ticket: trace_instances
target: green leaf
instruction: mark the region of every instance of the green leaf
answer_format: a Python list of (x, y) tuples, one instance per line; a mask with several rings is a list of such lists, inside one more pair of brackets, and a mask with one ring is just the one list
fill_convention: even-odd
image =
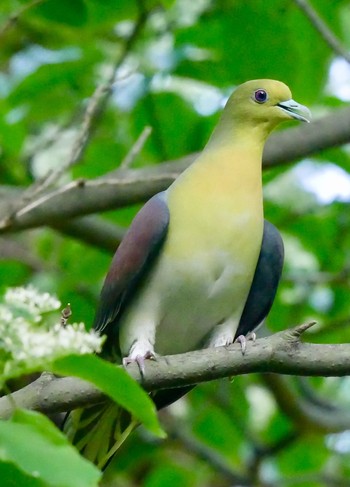
[(66, 375), (73, 375), (92, 383), (128, 411), (139, 420), (151, 431), (156, 435), (163, 438), (165, 434), (161, 428), (158, 421), (155, 405), (148, 395), (130, 375), (121, 367), (119, 367), (92, 355), (70, 355), (54, 362), (51, 369), (55, 373)]
[[(48, 487), (97, 487), (101, 472), (89, 462), (81, 457), (60, 431), (54, 426), (50, 420), (40, 413), (17, 409), (10, 421), (0, 421), (0, 471), (1, 485), (11, 486)], [(8, 477), (9, 482), (5, 481)]]
[(55, 0), (50, 0), (45, 2), (36, 9), (35, 12), (46, 19), (60, 23), (78, 27), (85, 24), (87, 20), (87, 11), (85, 3), (83, 0), (61, 0), (58, 2)]
[(0, 461), (0, 476), (2, 485), (9, 487), (16, 487), (20, 486), (31, 487), (45, 487), (48, 485), (42, 481), (42, 480), (25, 473), (15, 465), (13, 463)]
[[(318, 33), (309, 21), (292, 3), (279, 0), (271, 0), (267, 8), (265, 0), (257, 0), (253, 2), (216, 2), (208, 5), (208, 11), (203, 14), (199, 21), (176, 33), (176, 47), (183, 57), (176, 70), (177, 74), (203, 80), (218, 86), (236, 85), (248, 79), (261, 78), (270, 78), (283, 80), (292, 87), (292, 92), (297, 100), (300, 92), (305, 103), (309, 100), (315, 100), (322, 87), (328, 66), (330, 52), (320, 41)], [(187, 58), (186, 54), (187, 46), (203, 49), (205, 56), (199, 59)], [(327, 19), (334, 18), (333, 24), (337, 23), (337, 16), (332, 2), (332, 14), (328, 13)], [(297, 69), (291, 69), (291, 60), (297, 61)], [(309, 40), (306, 46), (305, 37)], [(305, 81), (312, 80), (312, 84)]]
[(147, 476), (144, 485), (146, 487), (161, 487), (165, 486), (170, 487), (176, 487), (180, 485), (183, 487), (189, 487), (195, 485), (200, 485), (195, 482), (195, 473), (189, 469), (179, 465), (173, 464), (165, 464), (162, 462)]
[(108, 26), (110, 22), (115, 23), (122, 20), (132, 18), (137, 15), (137, 8), (136, 4), (134, 0), (117, 0), (119, 1), (111, 0), (90, 0), (87, 5), (88, 11), (89, 23), (96, 24), (108, 21)]

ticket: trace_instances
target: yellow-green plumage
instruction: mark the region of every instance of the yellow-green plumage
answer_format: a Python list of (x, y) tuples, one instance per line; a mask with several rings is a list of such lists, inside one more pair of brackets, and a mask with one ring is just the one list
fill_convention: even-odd
[[(293, 118), (306, 121), (309, 114), (306, 108), (293, 101), (288, 86), (274, 80), (256, 80), (240, 85), (230, 98), (224, 110), (220, 121), (202, 154), (165, 192), (153, 198), (137, 216), (115, 256), (101, 295), (101, 302), (96, 317), (95, 328), (108, 333), (107, 345), (120, 351), (125, 363), (136, 361), (142, 366), (145, 358), (155, 353), (174, 354), (204, 347), (226, 345), (233, 342), (257, 267), (264, 229), (261, 172), (261, 162), (264, 143), (271, 130), (282, 121)], [(125, 427), (118, 432), (118, 415), (116, 406), (105, 410), (106, 420), (110, 420), (107, 448), (125, 437)], [(91, 445), (87, 434), (82, 450), (94, 461), (102, 465), (101, 458), (107, 458), (105, 448), (99, 445), (101, 437)], [(140, 244), (144, 244), (144, 256), (140, 250)], [(71, 436), (79, 437), (71, 427)], [(74, 429), (83, 431), (78, 423)], [(272, 300), (276, 289), (271, 290)]]
[[(207, 344), (217, 346), (232, 343), (254, 274), (262, 240), (263, 222), (261, 167), (262, 152), (266, 138), (277, 123), (292, 118), (276, 104), (291, 99), (290, 89), (282, 83), (270, 80), (249, 81), (238, 88), (228, 101), (219, 123), (202, 154), (168, 189), (165, 196), (170, 215), (169, 227), (166, 239), (158, 260), (149, 278), (121, 320), (120, 327), (120, 344), (123, 355), (134, 359), (147, 353), (173, 354), (192, 350), (204, 345), (203, 341), (208, 337)], [(263, 88), (270, 95), (265, 104), (259, 104), (253, 98), (255, 91)]]

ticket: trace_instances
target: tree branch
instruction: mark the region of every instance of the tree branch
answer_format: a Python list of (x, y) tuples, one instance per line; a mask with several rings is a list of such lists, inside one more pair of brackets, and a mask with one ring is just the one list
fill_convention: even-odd
[[(115, 171), (96, 180), (82, 180), (74, 181), (61, 188), (52, 191), (41, 196), (21, 211), (13, 218), (9, 218), (9, 203), (2, 200), (0, 207), (0, 233), (22, 230), (43, 225), (51, 225), (80, 216), (113, 209), (144, 201), (157, 192), (166, 189), (180, 173), (193, 161), (197, 154), (192, 154), (183, 158), (156, 166), (137, 170)], [(272, 136), (267, 143), (264, 155), (264, 167), (268, 168), (287, 163), (331, 147), (350, 142), (350, 107), (335, 110), (333, 114), (322, 118), (307, 126), (289, 129)]]
[(55, 225), (52, 225), (52, 228), (66, 235), (82, 241), (88, 244), (105, 250), (111, 253), (114, 253), (125, 234), (125, 229), (111, 222), (105, 220), (96, 216), (88, 216), (70, 220), (66, 222), (59, 222)]
[(140, 0), (138, 18), (130, 35), (124, 45), (121, 53), (110, 68), (109, 75), (96, 88), (89, 99), (83, 115), (82, 122), (80, 126), (69, 157), (60, 167), (51, 170), (43, 177), (27, 188), (13, 206), (12, 211), (8, 218), (9, 221), (16, 218), (17, 214), (26, 209), (34, 201), (38, 198), (40, 200), (40, 196), (60, 178), (65, 173), (67, 169), (78, 163), (81, 159), (90, 140), (93, 129), (98, 119), (103, 112), (113, 87), (117, 72), (127, 57), (138, 38), (139, 34), (146, 22), (148, 14)]
[(47, 270), (47, 264), (44, 265), (41, 259), (36, 256), (35, 253), (30, 250), (25, 243), (16, 240), (12, 238), (0, 238), (0, 260), (12, 260), (18, 262), (20, 262), (28, 267), (35, 272), (42, 272), (43, 270)]
[(295, 3), (299, 8), (305, 15), (309, 20), (314, 27), (319, 33), (325, 42), (335, 54), (343, 58), (350, 64), (350, 53), (345, 49), (337, 38), (316, 11), (307, 0), (294, 0)]
[(152, 132), (152, 128), (149, 126), (145, 126), (143, 130), (129, 152), (123, 160), (122, 160), (118, 169), (123, 170), (130, 168), (133, 163), (135, 159), (141, 151), (148, 138)]
[[(300, 337), (313, 323), (298, 326), (248, 344), (246, 354), (242, 356), (240, 346), (235, 344), (227, 348), (223, 347), (209, 349), (171, 356), (161, 357), (155, 361), (147, 361), (145, 377), (141, 377), (137, 365), (131, 363), (127, 370), (133, 378), (143, 385), (147, 392), (190, 385), (221, 378), (257, 372), (266, 372), (291, 375), (316, 376), (344, 376), (350, 374), (350, 344), (328, 345), (319, 345), (300, 342)], [(105, 397), (92, 385), (77, 378), (55, 378), (49, 374), (44, 374), (41, 378), (22, 389), (13, 393), (10, 400), (7, 396), (0, 398), (0, 418), (8, 418), (13, 410), (13, 400), (18, 406), (50, 413), (64, 411), (101, 402)], [(344, 424), (336, 425), (333, 431), (344, 429)]]

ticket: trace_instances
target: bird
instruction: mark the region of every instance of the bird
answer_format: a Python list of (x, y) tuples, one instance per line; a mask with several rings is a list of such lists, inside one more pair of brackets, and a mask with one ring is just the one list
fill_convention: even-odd
[[(270, 311), (281, 275), (283, 263), (283, 242), (277, 229), (269, 222), (264, 220), (262, 184), (262, 155), (265, 142), (271, 131), (282, 122), (291, 120), (309, 122), (312, 117), (308, 108), (294, 101), (289, 86), (277, 80), (259, 79), (246, 82), (237, 87), (228, 100), (217, 125), (203, 150), (191, 165), (164, 191), (153, 196), (138, 212), (115, 254), (102, 289), (93, 327), (98, 333), (107, 335), (102, 356), (125, 366), (135, 361), (144, 375), (146, 361), (164, 355), (172, 355), (210, 347), (228, 346), (238, 339), (244, 353), (246, 346), (245, 337), (256, 329)], [(108, 404), (71, 412), (68, 418), (68, 435), (86, 457), (103, 469), (112, 457), (119, 440), (114, 431), (133, 429), (132, 420), (120, 412), (116, 404)], [(167, 391), (157, 391), (152, 397), (159, 409), (166, 406), (188, 391), (191, 387)], [(98, 435), (99, 425), (108, 418), (110, 428), (102, 437)], [(94, 422), (92, 427), (87, 420), (90, 416)], [(84, 436), (88, 424), (89, 434)]]

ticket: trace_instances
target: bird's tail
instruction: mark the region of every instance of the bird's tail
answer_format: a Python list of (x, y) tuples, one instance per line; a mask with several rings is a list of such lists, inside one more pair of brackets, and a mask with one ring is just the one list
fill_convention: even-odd
[(110, 401), (105, 403), (86, 408), (77, 409), (69, 413), (64, 424), (63, 429), (69, 439), (77, 448), (84, 457), (97, 465), (100, 469), (104, 469), (117, 451), (131, 433), (139, 423), (131, 417), (131, 415), (114, 403)]

